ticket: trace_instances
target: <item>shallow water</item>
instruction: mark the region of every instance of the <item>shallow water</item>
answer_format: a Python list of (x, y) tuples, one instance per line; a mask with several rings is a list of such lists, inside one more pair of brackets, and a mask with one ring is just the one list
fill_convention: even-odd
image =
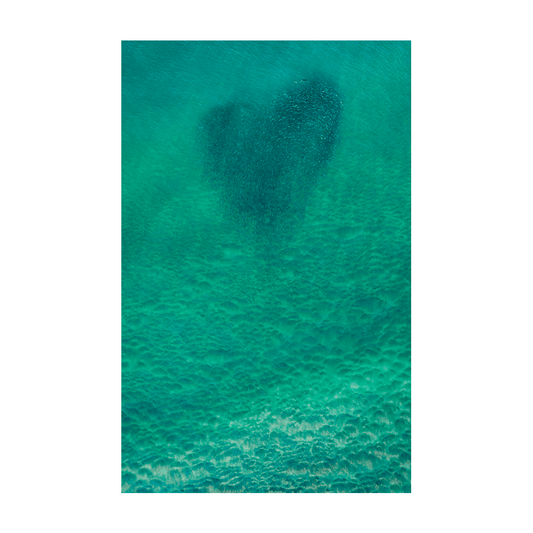
[[(122, 492), (410, 492), (411, 449), (410, 404), (410, 42), (124, 42), (123, 47), (123, 226), (122, 476)], [(318, 163), (322, 111), (319, 104), (307, 130), (298, 122), (295, 132), (272, 133), (273, 102), (284, 100), (317, 77), (328, 80), (342, 104), (333, 150)], [(208, 163), (214, 152), (203, 140), (206, 117), (228, 104), (255, 110), (229, 130), (217, 130), (218, 139), (226, 135), (231, 142), (221, 149), (225, 163), (214, 169)], [(261, 195), (261, 206), (248, 198), (255, 184), (275, 184)], [(275, 213), (272, 225), (263, 224), (264, 213)]]

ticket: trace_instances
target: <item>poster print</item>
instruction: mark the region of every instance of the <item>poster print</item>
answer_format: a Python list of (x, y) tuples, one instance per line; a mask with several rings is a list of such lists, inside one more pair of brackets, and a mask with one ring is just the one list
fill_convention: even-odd
[(411, 453), (410, 276), (410, 129), (410, 41), (342, 41), (218, 42), (124, 41), (122, 49), (122, 492), (352, 492), (410, 492)]

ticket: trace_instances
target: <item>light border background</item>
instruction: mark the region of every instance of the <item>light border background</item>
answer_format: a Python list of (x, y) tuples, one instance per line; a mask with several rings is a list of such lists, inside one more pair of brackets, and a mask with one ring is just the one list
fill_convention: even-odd
[[(102, 512), (107, 514), (122, 513), (177, 513), (181, 514), (212, 513), (290, 513), (366, 514), (383, 513), (431, 513), (431, 113), (431, 21), (425, 20), (103, 20), (101, 25), (102, 67), (102, 281), (102, 456)], [(121, 295), (120, 272), (121, 140), (121, 40), (411, 40), (412, 90), (412, 386), (412, 494), (121, 494), (120, 431)]]

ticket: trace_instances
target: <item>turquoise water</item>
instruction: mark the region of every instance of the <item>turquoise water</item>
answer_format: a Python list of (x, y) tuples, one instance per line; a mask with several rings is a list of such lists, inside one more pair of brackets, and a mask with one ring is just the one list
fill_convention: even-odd
[(410, 289), (410, 42), (124, 42), (122, 68), (122, 202), (122, 492), (410, 492), (411, 450)]

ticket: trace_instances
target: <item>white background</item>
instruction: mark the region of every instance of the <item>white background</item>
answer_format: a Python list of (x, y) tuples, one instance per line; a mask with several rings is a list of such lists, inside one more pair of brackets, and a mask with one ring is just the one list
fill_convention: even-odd
[[(431, 22), (427, 20), (102, 20), (102, 95), (102, 333), (102, 513), (112, 513), (431, 513)], [(121, 183), (121, 40), (275, 40), (336, 41), (391, 40), (411, 41), (412, 90), (412, 409), (411, 494), (121, 494), (121, 394), (120, 383), (121, 361), (121, 237), (120, 233)]]

